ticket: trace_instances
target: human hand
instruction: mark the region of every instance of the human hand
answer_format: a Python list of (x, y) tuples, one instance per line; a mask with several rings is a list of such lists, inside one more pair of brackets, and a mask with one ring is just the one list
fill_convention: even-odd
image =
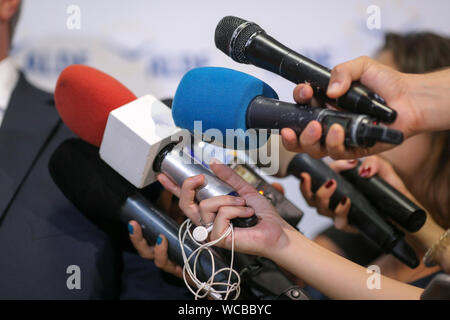
[[(330, 82), (327, 93), (329, 98), (335, 99), (346, 93), (353, 81), (359, 81), (373, 91), (382, 96), (389, 106), (397, 111), (397, 118), (395, 122), (389, 125), (390, 128), (399, 130), (403, 132), (405, 139), (419, 132), (421, 117), (421, 112), (416, 105), (410, 93), (411, 81), (411, 76), (406, 75), (367, 57), (361, 57), (339, 65), (332, 69)], [(375, 146), (368, 148), (349, 148), (344, 145), (345, 132), (341, 125), (335, 124), (331, 126), (327, 135), (325, 145), (320, 144), (320, 138), (322, 134), (322, 128), (319, 122), (313, 120), (298, 138), (292, 129), (284, 128), (281, 132), (283, 144), (291, 152), (305, 152), (315, 158), (320, 158), (328, 155), (335, 159), (354, 159), (382, 152), (396, 146), (379, 142)], [(294, 90), (294, 99), (299, 103), (309, 102), (313, 96), (313, 89), (307, 84), (299, 84)]]
[[(209, 166), (217, 176), (235, 189), (240, 197), (226, 196), (220, 196), (204, 200), (197, 204), (195, 200), (195, 190), (204, 183), (204, 177), (200, 175), (186, 179), (181, 188), (177, 187), (167, 176), (159, 175), (158, 180), (169, 190), (180, 196), (180, 209), (196, 224), (205, 224), (209, 222), (214, 222), (213, 228), (210, 234), (210, 240), (215, 240), (219, 238), (226, 232), (232, 219), (239, 217), (248, 217), (256, 213), (259, 222), (251, 228), (234, 228), (235, 250), (245, 253), (263, 256), (268, 256), (272, 250), (276, 250), (286, 244), (285, 230), (295, 230), (285, 222), (278, 214), (275, 209), (265, 197), (261, 195), (230, 168), (224, 164), (213, 163)], [(231, 234), (217, 244), (231, 250)]]
[(128, 227), (130, 240), (140, 256), (145, 259), (150, 260), (154, 260), (155, 265), (162, 270), (175, 276), (179, 278), (183, 278), (182, 271), (182, 267), (178, 265), (169, 259), (168, 254), (168, 243), (167, 239), (164, 235), (160, 234), (154, 246), (150, 246), (146, 240), (143, 236), (141, 227), (135, 220), (131, 220)]
[[(350, 199), (345, 197), (337, 206), (334, 211), (329, 209), (329, 203), (331, 197), (338, 186), (334, 180), (329, 181), (319, 188), (314, 195), (311, 190), (311, 179), (308, 173), (301, 173), (300, 177), (302, 181), (300, 188), (303, 195), (310, 206), (314, 206), (320, 214), (333, 218), (337, 229), (348, 231), (353, 231), (354, 229), (348, 225), (348, 214), (351, 206)], [(394, 170), (391, 164), (379, 156), (370, 156), (363, 161), (358, 170), (360, 176), (367, 179), (376, 175), (378, 176), (407, 197), (417, 203), (417, 201), (406, 187), (403, 182)], [(335, 172), (339, 172), (352, 169), (359, 163), (355, 160), (338, 160), (329, 165)]]

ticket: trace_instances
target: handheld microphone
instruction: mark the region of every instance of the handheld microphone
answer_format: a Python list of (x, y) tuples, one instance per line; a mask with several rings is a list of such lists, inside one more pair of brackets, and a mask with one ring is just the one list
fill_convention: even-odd
[(259, 25), (234, 16), (226, 16), (218, 24), (215, 31), (215, 43), (216, 47), (237, 62), (247, 64), (252, 64), (256, 66), (275, 73), (296, 84), (307, 82), (311, 84), (316, 96), (320, 97), (329, 103), (352, 112), (370, 115), (382, 121), (392, 123), (396, 118), (396, 111), (387, 106), (384, 100), (358, 82), (354, 82), (346, 94), (336, 100), (328, 98), (326, 94), (331, 75), (329, 69), (303, 56), (282, 44), (267, 34)]
[(306, 154), (297, 154), (291, 162), (288, 168), (288, 172), (297, 176), (302, 172), (310, 173), (312, 185), (312, 191), (315, 192), (327, 181), (331, 179), (335, 180), (338, 186), (336, 190), (331, 197), (329, 206), (331, 210), (335, 209), (341, 199), (345, 196), (349, 197), (351, 201), (350, 211), (348, 217), (349, 223), (358, 228), (363, 235), (364, 235), (386, 253), (391, 253), (398, 259), (411, 268), (417, 267), (420, 263), (414, 251), (403, 238), (403, 233), (394, 226), (383, 219), (377, 211), (363, 195), (341, 176), (335, 172), (321, 160), (314, 159)]
[[(384, 142), (394, 144), (400, 144), (403, 140), (403, 134), (399, 131), (375, 124), (373, 119), (365, 115), (336, 111), (325, 108), (313, 108), (308, 105), (299, 105), (279, 101), (276, 92), (264, 82), (247, 74), (230, 69), (213, 67), (195, 68), (186, 73), (179, 84), (173, 101), (172, 114), (176, 125), (194, 132), (196, 128), (195, 121), (202, 121), (201, 126), (202, 130), (217, 129), (226, 137), (227, 129), (237, 129), (236, 136), (242, 141), (249, 137), (244, 134), (247, 129), (281, 129), (287, 127), (294, 129), (299, 135), (309, 123), (314, 120), (319, 121), (322, 126), (322, 141), (323, 143), (330, 127), (336, 123), (342, 126), (345, 131), (345, 145), (356, 147), (371, 147), (377, 142)], [(230, 146), (227, 138), (226, 145), (235, 148), (234, 141)]]
[(418, 206), (412, 201), (390, 185), (384, 180), (377, 176), (374, 176), (368, 179), (360, 177), (358, 173), (358, 169), (361, 164), (360, 162), (359, 165), (352, 169), (339, 173), (355, 187), (362, 192), (373, 205), (383, 214), (387, 216), (397, 223), (406, 230), (410, 232), (416, 232), (425, 224), (426, 218), (426, 214), (424, 210)]
[[(128, 223), (131, 219), (137, 221), (142, 228), (144, 238), (150, 243), (155, 243), (159, 234), (164, 234), (168, 241), (168, 254), (171, 260), (180, 265), (184, 265), (181, 249), (178, 240), (178, 226), (176, 222), (158, 209), (141, 194), (139, 190), (132, 185), (100, 159), (97, 148), (79, 139), (67, 139), (54, 152), (49, 162), (49, 169), (52, 179), (65, 196), (82, 212), (91, 219), (112, 220)], [(209, 253), (203, 252), (197, 262), (197, 277), (206, 282), (214, 269), (218, 270), (227, 266), (218, 255), (214, 255), (214, 265), (213, 267)], [(185, 252), (189, 255), (197, 248), (196, 244), (188, 239), (183, 244)], [(219, 273), (215, 275), (217, 281), (227, 283), (229, 274)], [(213, 295), (214, 299), (220, 299), (218, 295)], [(191, 261), (193, 267), (195, 261)]]
[[(361, 161), (355, 168), (340, 172), (340, 175), (344, 178), (363, 194), (379, 212), (383, 216), (390, 218), (406, 230), (410, 232), (416, 232), (423, 226), (426, 220), (426, 212), (403, 194), (393, 187), (380, 177), (376, 175), (370, 178), (362, 178), (358, 173), (358, 169), (361, 164)], [(280, 162), (278, 176), (283, 177), (289, 174), (288, 169), (290, 163), (296, 161), (296, 153), (287, 151), (283, 146), (280, 146), (279, 151)], [(270, 139), (268, 143), (272, 143)], [(272, 138), (278, 138), (274, 136)]]
[[(297, 207), (279, 191), (263, 178), (250, 163), (248, 155), (240, 156), (242, 154), (234, 150), (222, 148), (213, 144), (202, 141), (196, 142), (195, 138), (190, 152), (193, 157), (197, 159), (204, 159), (217, 158), (223, 163), (228, 165), (236, 173), (248, 183), (252, 185), (259, 193), (268, 199), (275, 208), (282, 218), (295, 228), (298, 224), (303, 216), (303, 212)], [(204, 166), (209, 167), (207, 163), (202, 162)]]
[[(55, 91), (55, 100), (57, 109), (62, 119), (69, 128), (82, 139), (100, 148), (100, 155), (102, 159), (128, 181), (138, 188), (142, 188), (156, 181), (156, 177), (159, 172), (166, 174), (176, 183), (181, 186), (184, 180), (198, 174), (203, 174), (206, 182), (196, 190), (196, 197), (198, 201), (208, 198), (221, 195), (238, 195), (233, 188), (219, 179), (211, 172), (183, 151), (179, 138), (190, 137), (189, 133), (175, 126), (169, 108), (150, 94), (137, 99), (129, 90), (113, 78), (100, 71), (90, 67), (79, 65), (72, 65), (65, 69), (59, 77)], [(257, 224), (257, 216), (246, 218), (235, 218), (232, 223), (237, 227), (249, 227)]]

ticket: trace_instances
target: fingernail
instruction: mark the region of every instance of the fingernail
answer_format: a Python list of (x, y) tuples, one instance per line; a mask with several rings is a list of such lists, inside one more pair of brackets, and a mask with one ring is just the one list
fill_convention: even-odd
[(343, 205), (347, 202), (347, 196), (345, 196), (341, 199), (340, 203)]
[(334, 93), (335, 93), (339, 90), (340, 86), (340, 83), (338, 82), (334, 82), (328, 87), (327, 94)]
[(339, 135), (339, 128), (333, 125), (330, 129), (329, 134), (330, 135), (336, 137)]
[(366, 167), (360, 172), (360, 176), (364, 178), (369, 176), (371, 170), (370, 167)]
[(304, 87), (302, 87), (299, 92), (299, 98), (303, 100), (307, 99), (307, 95), (306, 88)]
[(132, 235), (134, 231), (134, 230), (133, 226), (129, 223), (128, 226), (128, 230), (130, 235), (131, 234)]
[(156, 244), (159, 245), (161, 244), (162, 240), (161, 236), (159, 234), (158, 237), (156, 241)]
[(348, 163), (353, 164), (357, 163), (358, 160), (356, 159), (352, 159), (354, 160), (348, 160)]
[(311, 125), (310, 124), (307, 128), (307, 132), (309, 135), (313, 135), (315, 132), (315, 127)]
[(216, 158), (212, 158), (210, 161), (210, 164), (223, 164), (220, 160)]
[(331, 187), (334, 183), (334, 180), (329, 180), (325, 186), (326, 189), (327, 187), (327, 189)]

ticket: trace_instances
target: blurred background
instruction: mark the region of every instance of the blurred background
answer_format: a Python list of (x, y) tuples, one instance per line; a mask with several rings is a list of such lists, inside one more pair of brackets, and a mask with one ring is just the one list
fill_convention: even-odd
[[(383, 41), (384, 33), (391, 31), (403, 33), (417, 31), (433, 31), (443, 35), (450, 35), (450, 1), (446, 0), (348, 0), (344, 1), (322, 0), (311, 1), (295, 0), (228, 0), (224, 1), (206, 0), (161, 0), (25, 0), (14, 40), (12, 57), (33, 84), (47, 91), (53, 91), (57, 77), (63, 68), (71, 64), (86, 64), (97, 68), (115, 77), (127, 86), (138, 96), (148, 93), (160, 98), (172, 97), (181, 78), (188, 69), (203, 66), (219, 66), (232, 68), (249, 73), (265, 81), (275, 89), (282, 100), (292, 101), (293, 84), (275, 75), (257, 68), (236, 63), (214, 47), (214, 30), (219, 20), (226, 15), (234, 15), (257, 23), (276, 39), (295, 50), (330, 68), (337, 64), (361, 55), (373, 55)], [(300, 228), (308, 237), (312, 237), (325, 227), (331, 224), (330, 220), (319, 216), (305, 204), (298, 188), (298, 180), (294, 178), (276, 179), (268, 176), (268, 180), (280, 182), (284, 186), (287, 197), (307, 213), (300, 224)]]

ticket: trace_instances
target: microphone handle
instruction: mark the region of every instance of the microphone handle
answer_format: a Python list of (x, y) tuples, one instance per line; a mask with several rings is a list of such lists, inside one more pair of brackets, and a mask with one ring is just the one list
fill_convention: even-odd
[[(120, 220), (127, 224), (131, 220), (137, 221), (141, 227), (145, 239), (150, 243), (155, 243), (160, 234), (165, 235), (168, 241), (168, 257), (177, 264), (183, 266), (184, 264), (182, 253), (178, 239), (178, 234), (179, 226), (174, 220), (158, 209), (140, 193), (135, 193), (126, 200), (119, 212)], [(197, 276), (201, 281), (206, 282), (212, 273), (212, 266), (210, 256), (205, 250), (200, 255), (197, 264)], [(188, 258), (196, 248), (197, 250), (197, 246), (191, 239), (186, 238), (183, 247)], [(227, 267), (224, 261), (214, 252), (215, 271)], [(216, 275), (216, 282), (228, 283), (228, 273), (222, 272)], [(190, 259), (191, 268), (194, 270), (194, 259)]]
[(379, 211), (387, 216), (409, 232), (416, 232), (425, 224), (426, 218), (426, 212), (403, 194), (389, 184), (384, 180), (378, 176), (374, 176), (368, 179), (360, 177), (358, 173), (358, 169), (361, 164), (360, 161), (358, 166), (352, 169), (341, 172), (341, 175), (354, 186), (364, 194)]
[(247, 59), (254, 65), (273, 72), (296, 84), (305, 83), (310, 83), (316, 95), (331, 105), (337, 106), (351, 112), (370, 115), (380, 120), (391, 123), (395, 121), (396, 117), (396, 111), (387, 106), (383, 99), (358, 82), (353, 82), (348, 92), (336, 100), (328, 98), (326, 93), (331, 76), (331, 70), (292, 50), (279, 42), (264, 32), (259, 32), (249, 40), (245, 48), (245, 54)]
[(330, 128), (333, 124), (338, 124), (344, 128), (345, 132), (345, 145), (351, 147), (372, 147), (377, 141), (395, 144), (400, 144), (403, 140), (403, 136), (401, 132), (382, 126), (374, 125), (372, 119), (365, 115), (337, 111), (325, 108), (317, 108), (304, 104), (302, 105), (285, 102), (274, 99), (258, 96), (252, 100), (247, 110), (246, 118), (247, 122), (247, 128), (262, 129), (274, 129), (291, 128), (299, 135), (311, 121), (316, 120), (322, 125), (322, 132), (321, 143), (325, 143), (326, 137)]
[[(239, 196), (233, 188), (218, 178), (209, 170), (198, 161), (185, 152), (184, 152), (182, 147), (177, 147), (173, 144), (167, 146), (159, 153), (155, 162), (155, 171), (164, 173), (170, 177), (178, 186), (182, 186), (183, 182), (188, 178), (201, 174), (205, 176), (205, 183), (196, 190), (196, 199), (200, 201), (217, 196), (226, 195)], [(232, 219), (233, 226), (242, 228), (251, 227), (257, 224), (258, 220), (257, 216), (255, 214), (247, 218), (238, 218)]]
[(288, 172), (298, 177), (300, 173), (305, 172), (311, 175), (312, 191), (315, 193), (323, 184), (329, 180), (334, 179), (338, 185), (330, 200), (329, 208), (334, 211), (340, 200), (347, 196), (351, 201), (351, 205), (348, 217), (349, 223), (359, 229), (361, 233), (376, 244), (386, 253), (391, 253), (404, 263), (412, 268), (418, 267), (419, 261), (414, 251), (403, 239), (403, 233), (383, 219), (376, 210), (363, 195), (358, 192), (352, 185), (341, 176), (335, 172), (321, 160), (314, 159), (306, 154), (297, 154), (290, 163), (288, 167)]

